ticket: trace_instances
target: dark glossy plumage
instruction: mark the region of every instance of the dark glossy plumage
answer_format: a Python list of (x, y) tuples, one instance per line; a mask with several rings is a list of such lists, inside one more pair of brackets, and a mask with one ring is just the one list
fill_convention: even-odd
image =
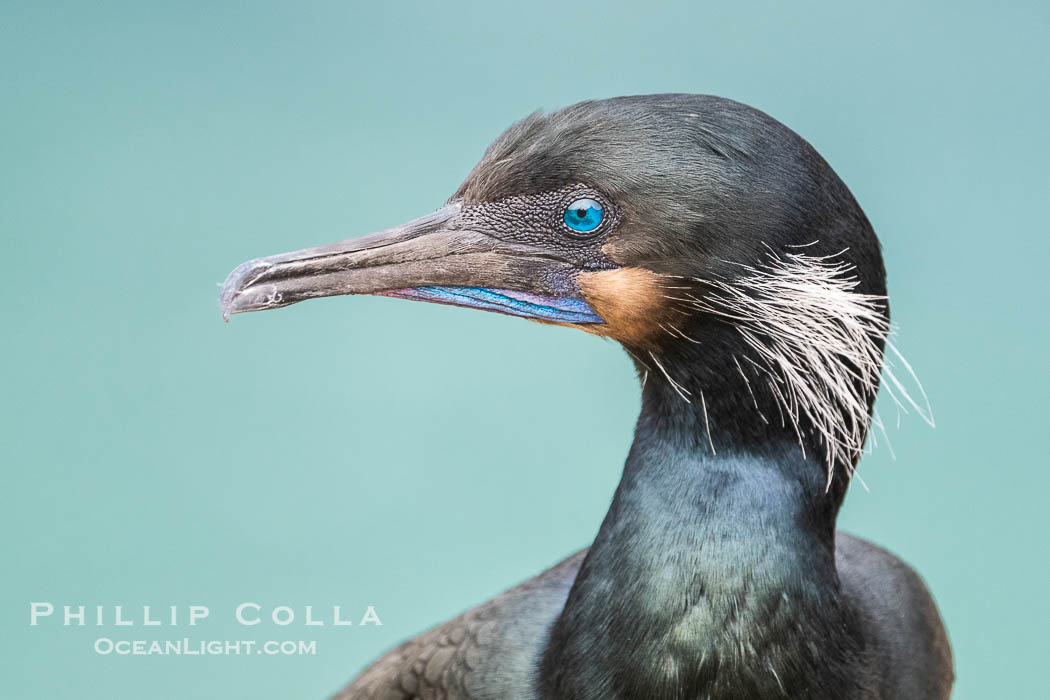
[[(533, 698), (546, 700), (812, 698), (816, 700), (937, 700), (950, 696), (953, 662), (943, 626), (924, 583), (906, 564), (874, 545), (835, 531), (835, 521), (870, 425), (890, 320), (881, 254), (873, 228), (843, 182), (809, 144), (774, 119), (745, 105), (706, 95), (653, 95), (589, 102), (522, 120), (497, 139), (444, 209), (428, 217), (370, 237), (248, 262), (233, 271), (221, 294), (224, 314), (261, 310), (334, 294), (375, 293), (485, 308), (574, 327), (618, 340), (633, 358), (642, 383), (642, 408), (620, 485), (593, 545), (519, 586), (386, 654), (343, 691), (338, 698)], [(581, 198), (596, 201), (605, 218), (586, 236), (564, 227), (565, 208)]]
[[(584, 549), (534, 578), (394, 649), (366, 669), (355, 682), (335, 696), (334, 700), (468, 698), (475, 700), (518, 698), (528, 700), (541, 697), (530, 680), (541, 657), (546, 631), (558, 616), (588, 549)], [(859, 610), (872, 640), (869, 667), (864, 670), (874, 688), (868, 697), (889, 698), (949, 698), (952, 682), (951, 654), (938, 612), (921, 579), (910, 567), (888, 552), (868, 542), (840, 532), (836, 538), (836, 561), (845, 597)], [(711, 697), (761, 697), (744, 692)]]

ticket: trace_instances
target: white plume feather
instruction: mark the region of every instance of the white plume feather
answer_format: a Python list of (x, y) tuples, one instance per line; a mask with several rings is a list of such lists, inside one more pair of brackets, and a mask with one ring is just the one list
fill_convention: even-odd
[[(763, 385), (776, 399), (782, 415), (768, 418), (791, 425), (803, 446), (800, 418), (805, 417), (826, 449), (829, 483), (837, 463), (851, 469), (863, 448), (871, 419), (870, 407), (885, 371), (888, 391), (901, 410), (911, 406), (932, 426), (933, 422), (928, 400), (909, 364), (888, 340), (891, 329), (886, 311), (886, 297), (855, 292), (859, 283), (854, 266), (835, 255), (814, 256), (799, 252), (776, 254), (771, 249), (758, 266), (741, 265), (744, 274), (732, 281), (702, 280), (706, 291), (700, 295), (686, 293), (686, 302), (694, 308), (726, 319), (739, 331), (752, 355), (743, 357), (762, 379), (753, 386), (747, 381), (749, 391), (758, 391)], [(921, 403), (915, 400), (893, 372), (893, 362), (884, 364), (881, 344), (885, 340), (890, 353), (918, 388)], [(738, 361), (737, 370), (748, 381)]]

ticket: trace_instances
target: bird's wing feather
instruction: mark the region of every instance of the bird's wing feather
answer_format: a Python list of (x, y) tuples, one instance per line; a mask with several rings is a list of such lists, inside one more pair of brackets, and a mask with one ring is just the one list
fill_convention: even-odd
[(932, 700), (949, 698), (953, 682), (953, 660), (945, 629), (933, 599), (921, 577), (909, 566), (893, 554), (869, 542), (841, 532), (836, 536), (836, 563), (844, 594), (864, 618), (864, 626), (873, 655), (874, 675), (885, 684), (881, 697)]
[(563, 606), (586, 551), (582, 550), (539, 575), (477, 607), (393, 649), (370, 666), (354, 681), (335, 696), (332, 700), (444, 700), (448, 699), (483, 700), (512, 697), (526, 699), (534, 696), (533, 678), (544, 638)]

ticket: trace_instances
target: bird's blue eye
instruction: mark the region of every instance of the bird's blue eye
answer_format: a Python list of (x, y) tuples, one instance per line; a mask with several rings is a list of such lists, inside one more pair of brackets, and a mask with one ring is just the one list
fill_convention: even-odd
[(571, 203), (565, 211), (563, 215), (564, 222), (571, 230), (583, 233), (594, 231), (601, 223), (603, 219), (603, 209), (600, 203), (590, 198), (581, 198)]

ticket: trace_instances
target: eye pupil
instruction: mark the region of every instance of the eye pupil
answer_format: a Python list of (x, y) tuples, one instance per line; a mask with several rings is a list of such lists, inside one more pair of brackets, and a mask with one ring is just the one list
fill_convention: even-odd
[(604, 213), (601, 204), (594, 199), (582, 198), (571, 203), (566, 209), (563, 218), (566, 225), (574, 231), (585, 233), (593, 231), (602, 223)]

